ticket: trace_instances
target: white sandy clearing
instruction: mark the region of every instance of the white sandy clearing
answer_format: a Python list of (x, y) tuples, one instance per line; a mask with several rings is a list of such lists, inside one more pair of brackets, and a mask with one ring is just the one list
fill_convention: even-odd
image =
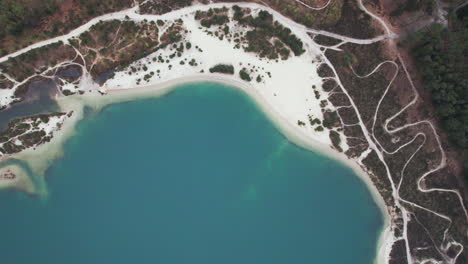
[(53, 133), (59, 130), (60, 130), (61, 124), (66, 120), (67, 116), (65, 115), (63, 116), (55, 116), (49, 117), (49, 119), (47, 123), (41, 122), (38, 126), (39, 129), (45, 132), (46, 132), (47, 135), (53, 135)]
[(0, 108), (2, 107), (6, 107), (10, 105), (16, 100), (14, 96), (15, 89), (0, 89)]

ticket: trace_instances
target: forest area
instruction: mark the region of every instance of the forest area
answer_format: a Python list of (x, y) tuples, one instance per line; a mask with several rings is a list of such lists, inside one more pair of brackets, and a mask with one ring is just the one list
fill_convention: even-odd
[(438, 24), (433, 24), (429, 27), (413, 34), (413, 35), (402, 44), (412, 46), (411, 52), (416, 62), (420, 74), (423, 80), (425, 88), (429, 90), (436, 113), (437, 117), (448, 136), (451, 145), (457, 149), (463, 156), (465, 181), (468, 182), (468, 140), (467, 136), (468, 128), (468, 16), (462, 16), (452, 13), (450, 17), (450, 22), (448, 28)]
[(0, 0), (0, 57), (41, 40), (57, 36), (66, 33), (96, 16), (130, 7), (134, 0), (35, 0)]
[(34, 5), (28, 1), (13, 1), (5, 0), (0, 2), (0, 25), (3, 25), (0, 28), (0, 37), (4, 37), (6, 35), (17, 35), (22, 32), (26, 28), (35, 26), (44, 16), (51, 15), (59, 8), (55, 0), (47, 0), (41, 1)]

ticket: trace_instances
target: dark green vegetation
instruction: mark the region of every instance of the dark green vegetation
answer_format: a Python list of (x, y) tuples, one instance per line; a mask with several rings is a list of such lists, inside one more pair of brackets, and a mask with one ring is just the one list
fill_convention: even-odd
[(141, 12), (147, 14), (158, 14), (158, 15), (170, 12), (174, 10), (188, 6), (192, 4), (193, 0), (167, 0), (149, 1), (137, 0), (141, 3), (145, 3), (140, 7)]
[(297, 57), (304, 53), (303, 45), (302, 41), (293, 34), (290, 29), (284, 27), (276, 21), (274, 21), (273, 16), (268, 11), (260, 11), (257, 17), (252, 16), (249, 9), (244, 9), (236, 5), (233, 7), (234, 11), (234, 20), (240, 23), (242, 26), (252, 28), (245, 33), (238, 33), (230, 34), (230, 28), (226, 24), (229, 20), (227, 8), (216, 8), (205, 11), (197, 11), (194, 18), (199, 21), (202, 26), (209, 29), (213, 26), (217, 26), (218, 31), (207, 33), (222, 39), (226, 36), (229, 40), (233, 39), (236, 44), (236, 48), (242, 48), (248, 52), (254, 52), (260, 55), (260, 57), (267, 57), (270, 59), (276, 59), (280, 58), (285, 59), (289, 58), (291, 50)]
[[(263, 57), (269, 57), (270, 59), (274, 59), (278, 58), (278, 53), (284, 59), (288, 59), (290, 51), (287, 49), (289, 48), (297, 57), (304, 53), (303, 45), (302, 41), (293, 34), (290, 29), (284, 27), (276, 21), (273, 20), (273, 16), (267, 11), (260, 11), (257, 17), (254, 18), (252, 15), (247, 15), (245, 11), (237, 5), (232, 8), (235, 10), (234, 19), (243, 25), (247, 25), (255, 29), (248, 31), (246, 36), (248, 44), (246, 51), (259, 53)], [(277, 39), (273, 44), (269, 41), (277, 37)]]
[(340, 135), (339, 133), (333, 130), (330, 130), (329, 135), (329, 136), (334, 148), (338, 151), (341, 152), (343, 151), (340, 145), (341, 144), (341, 140)]
[(202, 26), (210, 28), (212, 25), (222, 25), (228, 22), (229, 20), (230, 19), (226, 16), (228, 15), (216, 15), (209, 19), (205, 19), (201, 20), (201, 22)]
[(49, 45), (38, 48), (22, 54), (16, 57), (9, 58), (6, 62), (0, 63), (0, 69), (18, 81), (22, 81), (28, 77), (38, 72), (41, 72), (49, 67), (55, 66), (56, 64), (65, 60), (72, 60), (75, 53), (73, 49), (62, 42), (56, 42)]
[(0, 3), (0, 25), (2, 25), (0, 28), (0, 37), (3, 37), (7, 35), (17, 35), (23, 32), (24, 29), (32, 27), (38, 24), (43, 17), (47, 15), (50, 15), (57, 11), (58, 6), (56, 1), (51, 0), (47, 0), (43, 1), (37, 8), (32, 8), (26, 1), (10, 0), (2, 0)]
[[(372, 18), (360, 9), (357, 0), (331, 0), (329, 4), (324, 8), (319, 10), (314, 10), (302, 5), (299, 1), (293, 0), (264, 0), (260, 1), (246, 1), (249, 2), (256, 2), (267, 6), (273, 9), (298, 23), (314, 29), (324, 30), (356, 38), (371, 38), (383, 33), (383, 30), (372, 25)], [(322, 0), (318, 1), (314, 0), (303, 0), (303, 2), (313, 7), (323, 7), (328, 1)], [(215, 2), (237, 2), (234, 0), (211, 0)], [(366, 5), (372, 1), (364, 1)], [(374, 0), (374, 2), (381, 0)]]
[(456, 15), (458, 19), (463, 21), (463, 20), (468, 18), (468, 5), (465, 5), (465, 6), (461, 8), (456, 11)]
[(230, 75), (234, 74), (234, 67), (232, 65), (222, 64), (218, 64), (208, 70), (212, 73), (219, 73), (232, 74)]
[(350, 52), (349, 51), (345, 51), (342, 63), (343, 66), (350, 67), (354, 66), (358, 61), (358, 59)]
[(216, 8), (205, 11), (197, 11), (195, 15), (195, 19), (200, 21), (200, 24), (204, 27), (209, 28), (217, 25), (221, 32), (214, 32), (214, 35), (222, 39), (226, 36), (234, 38), (234, 42), (238, 43), (237, 47), (240, 48), (241, 42), (245, 51), (250, 52), (254, 52), (258, 54), (262, 57), (267, 57), (270, 59), (279, 59), (277, 58), (287, 59), (292, 51), (294, 55), (299, 56), (304, 53), (303, 45), (302, 41), (293, 34), (290, 29), (284, 27), (276, 21), (274, 21), (273, 16), (268, 11), (260, 11), (257, 17), (253, 17), (248, 9), (244, 9), (236, 5), (233, 7), (234, 11), (234, 19), (242, 25), (247, 26), (254, 29), (248, 31), (245, 35), (236, 33), (232, 36), (229, 28), (226, 24), (229, 20), (227, 8)]
[[(62, 116), (67, 113), (52, 113), (50, 114), (45, 114), (29, 117), (16, 119), (12, 121), (8, 124), (8, 128), (4, 131), (0, 133), (0, 143), (2, 144), (0, 148), (0, 152), (3, 154), (12, 154), (17, 153), (25, 149), (30, 147), (39, 145), (48, 142), (52, 139), (52, 135), (48, 135), (43, 131), (38, 129), (39, 124), (44, 123), (48, 123), (50, 117), (58, 116)], [(20, 145), (14, 144), (17, 138), (22, 144)]]
[[(91, 27), (90, 30), (83, 33), (77, 38), (69, 40), (69, 46), (62, 42), (58, 42), (39, 48), (35, 49), (16, 57), (9, 58), (6, 62), (0, 63), (0, 69), (18, 81), (22, 81), (27, 78), (37, 73), (43, 73), (49, 68), (63, 62), (72, 62), (83, 65), (86, 63), (91, 74), (95, 77), (101, 73), (119, 66), (123, 66), (129, 63), (145, 56), (156, 50), (160, 46), (167, 45), (178, 41), (182, 38), (180, 34), (180, 25), (174, 23), (161, 37), (161, 45), (158, 41), (158, 27), (153, 23), (146, 22), (138, 23), (131, 21), (127, 21), (109, 20), (111, 21), (101, 22)], [(79, 57), (73, 47), (84, 55), (85, 62)], [(45, 74), (51, 74), (50, 71)], [(92, 69), (90, 65), (94, 65)], [(22, 92), (21, 88), (18, 92)]]
[(427, 14), (431, 14), (433, 12), (435, 0), (407, 0), (407, 1), (400, 5), (394, 10), (390, 13), (390, 16), (399, 16), (406, 12), (412, 12), (421, 10), (427, 13)]
[(327, 31), (336, 33), (341, 35), (364, 39), (371, 38), (384, 33), (381, 27), (376, 27), (373, 23), (373, 19), (369, 15), (363, 12), (360, 8), (358, 4), (358, 0), (341, 0), (342, 4), (340, 12), (336, 22), (332, 23), (326, 23), (320, 24), (319, 29)]
[[(120, 10), (131, 7), (135, 2), (142, 4), (139, 11), (143, 14), (162, 14), (191, 5), (194, 0), (159, 0), (155, 1), (131, 0), (44, 0), (5, 0), (0, 2), (3, 7), (0, 11), (5, 22), (6, 27), (0, 31), (14, 31), (16, 35), (8, 34), (4, 37), (0, 37), (0, 56), (14, 51), (38, 41), (65, 33), (99, 15)], [(352, 33), (349, 35), (360, 34), (365, 29), (371, 28), (366, 19), (356, 19), (355, 13), (357, 8), (354, 0), (334, 0), (323, 10), (312, 10), (293, 0), (264, 0), (263, 3), (280, 12), (297, 22), (313, 28), (330, 30), (336, 33)], [(232, 2), (232, 0), (215, 0), (212, 2)], [(220, 20), (216, 19), (212, 22), (226, 20), (223, 16), (219, 15)], [(322, 3), (308, 3), (314, 6), (324, 4), (323, 0)], [(201, 3), (208, 4), (209, 0), (200, 0)], [(20, 20), (20, 17), (28, 18)], [(356, 30), (345, 30), (351, 28)]]
[(85, 57), (86, 65), (94, 65), (93, 69), (89, 69), (93, 76), (97, 76), (101, 73), (119, 66), (124, 66), (153, 52), (157, 49), (158, 45), (163, 43), (166, 45), (176, 42), (181, 39), (178, 33), (172, 33), (178, 29), (174, 29), (175, 25), (171, 26), (165, 34), (161, 38), (162, 43), (158, 43), (159, 29), (155, 22), (145, 22), (137, 23), (133, 21), (127, 21), (109, 20), (111, 21), (101, 22), (91, 27), (90, 30), (85, 32), (78, 37), (81, 43), (77, 40), (71, 41), (71, 44), (83, 54), (87, 54)]
[[(464, 21), (458, 19), (453, 15), (451, 21), (451, 26), (444, 29), (441, 25), (435, 24), (428, 29), (414, 34), (410, 40), (404, 44), (408, 45), (412, 45), (412, 53), (415, 59), (425, 87), (430, 91), (434, 107), (443, 127), (447, 133), (452, 144), (463, 151), (465, 169), (468, 169), (468, 62), (468, 21), (466, 17)], [(465, 179), (468, 180), (468, 174)]]
[(242, 80), (249, 82), (252, 80), (250, 75), (244, 67), (241, 71), (240, 69), (239, 75)]
[(94, 17), (126, 8), (128, 8), (133, 4), (133, 0), (125, 0), (113, 1), (107, 0), (103, 1), (99, 0), (1, 0), (0, 5), (0, 56), (2, 56), (38, 41), (64, 34), (77, 27), (83, 24)]
[(313, 126), (317, 125), (321, 125), (322, 123), (320, 119), (316, 118), (315, 118), (311, 115), (308, 116), (308, 117), (310, 125)]
[[(373, 26), (371, 17), (360, 10), (357, 0), (331, 0), (329, 4), (324, 8), (319, 10), (314, 10), (307, 7), (295, 0), (264, 0), (255, 2), (268, 6), (298, 23), (314, 29), (324, 30), (356, 38), (371, 38), (383, 33), (382, 30)], [(318, 1), (306, 0), (302, 2), (314, 7), (322, 7), (329, 1)], [(234, 2), (234, 0), (213, 0), (217, 2)]]
[(340, 127), (340, 121), (337, 112), (333, 111), (326, 111), (324, 114), (323, 126), (329, 129), (331, 129), (334, 127)]
[(210, 9), (207, 11), (200, 11), (198, 10), (195, 15), (195, 19), (200, 21), (201, 25), (205, 27), (209, 28), (213, 25), (218, 25), (218, 26), (226, 24), (229, 20), (227, 13), (228, 9), (226, 8), (213, 8), (215, 9)]
[[(320, 10), (313, 10), (308, 8), (293, 0), (266, 0), (261, 1), (269, 6), (294, 20), (295, 21), (310, 27), (316, 27), (320, 25), (332, 25), (336, 23), (341, 18), (342, 12), (343, 0), (332, 0), (330, 4), (324, 9)], [(312, 3), (309, 1), (309, 5), (320, 7), (327, 3), (323, 1), (320, 3)]]
[[(41, 78), (39, 74), (52, 77), (54, 71), (66, 68), (72, 64), (76, 67), (79, 65), (86, 66), (86, 70), (91, 73), (92, 77), (101, 84), (113, 74), (103, 74), (116, 70), (122, 70), (131, 63), (160, 49), (168, 48), (176, 50), (172, 56), (180, 56), (186, 49), (192, 49), (191, 43), (182, 42), (185, 32), (182, 20), (177, 20), (168, 25), (163, 35), (159, 34), (158, 22), (150, 21), (135, 22), (131, 20), (111, 20), (100, 22), (94, 25), (87, 31), (76, 37), (72, 38), (66, 43), (59, 41), (43, 47), (31, 50), (16, 57), (10, 57), (7, 61), (0, 63), (0, 70), (18, 81), (24, 81), (27, 77), (29, 81), (22, 85), (15, 91), (15, 96), (18, 97), (27, 92), (30, 82)], [(11, 88), (14, 84), (3, 77), (0, 81), (3, 88)], [(131, 68), (132, 72), (149, 70), (145, 64), (140, 66)], [(154, 75), (149, 72), (144, 78), (146, 82)], [(64, 89), (63, 95), (70, 95), (75, 93)], [(190, 65), (195, 65), (196, 61), (190, 61)], [(78, 79), (68, 80), (72, 82)]]

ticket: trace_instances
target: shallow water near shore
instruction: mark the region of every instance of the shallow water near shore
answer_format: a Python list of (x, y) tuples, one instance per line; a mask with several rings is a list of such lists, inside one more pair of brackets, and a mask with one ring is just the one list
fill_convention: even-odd
[(145, 99), (112, 105), (80, 122), (75, 135), (64, 145), (64, 156), (53, 164), (46, 173), (48, 193), (46, 198), (31, 197), (14, 191), (0, 191), (0, 236), (1, 259), (6, 263), (147, 263), (253, 263), (257, 264), (314, 263), (361, 264), (374, 262), (377, 240), (383, 224), (382, 215), (365, 185), (353, 172), (336, 161), (294, 145), (287, 141), (248, 97), (237, 90), (212, 83), (196, 83), (185, 85), (160, 98)]
[(56, 93), (56, 84), (51, 80), (43, 80), (39, 81), (35, 81), (29, 84), (29, 88), (24, 97), (28, 99), (18, 103), (13, 104), (10, 108), (0, 111), (0, 129), (3, 130), (7, 128), (9, 122), (15, 119), (27, 116), (50, 112), (58, 111), (59, 107), (53, 99)]

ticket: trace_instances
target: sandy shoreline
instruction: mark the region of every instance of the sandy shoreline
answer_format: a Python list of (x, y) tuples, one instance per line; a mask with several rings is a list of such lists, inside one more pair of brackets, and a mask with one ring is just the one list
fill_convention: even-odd
[(369, 188), (375, 200), (383, 214), (388, 214), (386, 206), (376, 187), (374, 185), (367, 174), (355, 161), (348, 158), (345, 154), (337, 152), (329, 146), (314, 140), (301, 130), (295, 127), (285, 118), (280, 113), (276, 112), (268, 102), (255, 90), (251, 84), (228, 75), (216, 74), (196, 74), (164, 82), (136, 88), (122, 89), (115, 89), (109, 90), (106, 96), (109, 100), (98, 100), (104, 104), (96, 106), (103, 106), (112, 103), (127, 101), (146, 97), (159, 96), (169, 92), (181, 85), (196, 82), (213, 82), (223, 84), (242, 91), (251, 97), (259, 108), (260, 108), (289, 141), (301, 147), (311, 151), (317, 151), (344, 164), (353, 169)]
[(384, 219), (383, 228), (379, 236), (377, 248), (378, 252), (375, 262), (381, 264), (386, 263), (385, 258), (387, 247), (392, 240), (392, 235), (390, 231), (390, 216), (388, 212), (387, 207), (383, 199), (367, 173), (359, 166), (355, 160), (351, 160), (345, 155), (332, 149), (331, 147), (313, 139), (302, 130), (296, 127), (273, 108), (265, 98), (257, 92), (251, 84), (240, 80), (232, 76), (219, 74), (196, 74), (156, 84), (134, 88), (109, 90), (107, 95), (100, 98), (91, 98), (87, 101), (94, 106), (99, 108), (112, 103), (123, 102), (148, 97), (155, 97), (163, 95), (175, 89), (181, 85), (196, 82), (213, 82), (222, 84), (239, 90), (248, 95), (256, 104), (259, 108), (273, 123), (278, 130), (291, 142), (305, 149), (323, 154), (328, 157), (340, 162), (352, 169), (359, 178), (365, 183), (375, 202), (378, 206)]
[[(374, 263), (385, 264), (385, 254), (388, 243), (392, 241), (391, 232), (389, 233), (390, 217), (383, 199), (365, 171), (359, 166), (355, 160), (348, 159), (345, 155), (334, 150), (329, 146), (313, 139), (302, 130), (297, 128), (271, 106), (267, 100), (255, 90), (251, 84), (231, 76), (219, 74), (196, 74), (154, 84), (134, 88), (116, 89), (108, 90), (106, 95), (95, 93), (56, 98), (62, 111), (68, 112), (73, 111), (71, 118), (64, 123), (51, 142), (33, 149), (26, 150), (12, 157), (26, 161), (33, 171), (43, 174), (50, 164), (61, 155), (63, 145), (67, 139), (73, 135), (76, 125), (83, 117), (83, 110), (85, 106), (98, 110), (105, 106), (110, 104), (160, 96), (168, 93), (181, 85), (197, 82), (213, 82), (228, 86), (241, 91), (248, 95), (281, 133), (291, 142), (307, 150), (317, 152), (342, 163), (352, 169), (359, 178), (365, 183), (375, 202), (378, 206), (384, 219), (383, 229), (379, 236), (377, 248), (377, 258)], [(3, 161), (13, 156), (0, 159)]]

